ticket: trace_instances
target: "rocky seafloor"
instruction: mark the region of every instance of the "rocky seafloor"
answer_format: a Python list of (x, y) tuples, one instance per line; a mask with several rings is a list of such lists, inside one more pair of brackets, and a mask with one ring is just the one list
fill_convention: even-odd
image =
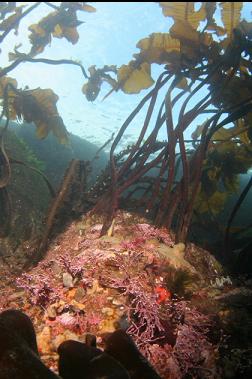
[(31, 260), (28, 248), (26, 256), (20, 257), (13, 256), (7, 261), (1, 261), (1, 289), (0, 310), (13, 309), (23, 310), (31, 319), (36, 331), (38, 347), (41, 359), (49, 368), (56, 372), (58, 359), (57, 348), (64, 341), (69, 340), (84, 341), (87, 333), (91, 333), (97, 336), (98, 347), (103, 348), (103, 339), (106, 334), (120, 328), (125, 330), (134, 340), (140, 351), (150, 362), (161, 378), (252, 378), (252, 282), (243, 278), (232, 279), (210, 253), (190, 243), (186, 247), (182, 244), (175, 245), (173, 235), (163, 228), (155, 228), (145, 219), (131, 213), (119, 211), (114, 221), (113, 227), (106, 236), (100, 237), (102, 221), (99, 217), (84, 216), (80, 220), (72, 222), (65, 230), (52, 241), (44, 257), (37, 266), (23, 272), (21, 268), (27, 260)]

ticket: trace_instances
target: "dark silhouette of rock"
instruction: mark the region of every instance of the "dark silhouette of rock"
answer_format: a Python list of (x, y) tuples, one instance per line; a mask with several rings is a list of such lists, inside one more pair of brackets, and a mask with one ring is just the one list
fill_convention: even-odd
[(78, 378), (84, 377), (84, 373), (88, 371), (90, 362), (92, 359), (102, 354), (101, 350), (95, 347), (87, 345), (87, 344), (72, 340), (68, 340), (60, 344), (58, 348), (59, 360), (58, 364), (59, 368), (59, 373), (63, 379)]
[(102, 354), (92, 359), (90, 363), (90, 379), (129, 379), (131, 378), (129, 374), (126, 370), (118, 361), (108, 354), (106, 353), (102, 353)]
[(0, 313), (0, 379), (55, 379), (59, 377), (46, 367), (40, 359), (38, 355), (38, 352), (35, 333), (32, 322), (25, 314), (17, 310), (8, 310)]
[(15, 332), (18, 332), (19, 336), (20, 337), (26, 342), (30, 349), (31, 349), (38, 355), (38, 351), (35, 331), (32, 322), (28, 316), (22, 312), (18, 310), (14, 309), (4, 310), (0, 315), (0, 320), (3, 325), (7, 328)]
[(158, 375), (154, 369), (150, 364), (144, 357), (140, 352), (131, 337), (122, 329), (119, 329), (112, 333), (104, 336), (105, 347), (104, 351), (113, 357), (119, 362), (123, 365), (130, 374), (130, 378), (135, 379), (160, 379), (159, 375)]
[(65, 341), (58, 347), (59, 361), (59, 374), (64, 379), (82, 379), (86, 378), (91, 379), (129, 379), (130, 377), (124, 367), (112, 357), (101, 350), (95, 347), (96, 343), (94, 339), (89, 336), (87, 340), (86, 338), (87, 343), (82, 343), (72, 340)]

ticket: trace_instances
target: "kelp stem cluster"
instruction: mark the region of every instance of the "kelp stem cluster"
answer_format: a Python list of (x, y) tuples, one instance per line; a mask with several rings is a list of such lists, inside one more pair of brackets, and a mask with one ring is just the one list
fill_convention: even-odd
[[(195, 201), (202, 187), (202, 171), (207, 158), (208, 150), (213, 150), (218, 142), (215, 138), (217, 132), (227, 124), (234, 123), (248, 115), (251, 111), (251, 92), (245, 99), (235, 104), (222, 100), (224, 96), (239, 76), (240, 62), (242, 50), (240, 49), (234, 63), (232, 59), (229, 66), (225, 55), (219, 57), (216, 63), (201, 65), (199, 74), (195, 79), (195, 71), (186, 68), (183, 72), (174, 74), (167, 65), (165, 70), (158, 78), (153, 89), (147, 94), (123, 124), (114, 140), (110, 152), (111, 183), (108, 190), (97, 203), (93, 211), (103, 211), (106, 215), (102, 233), (107, 231), (127, 191), (131, 194), (135, 193), (136, 187), (132, 191), (132, 186), (137, 185), (144, 180), (144, 176), (153, 168), (158, 169), (154, 179), (147, 189), (143, 192), (143, 196), (138, 202), (152, 217), (156, 225), (176, 229), (176, 242), (186, 242), (194, 209)], [(148, 107), (143, 125), (140, 130), (139, 135), (129, 154), (121, 164), (117, 165), (115, 157), (115, 152), (126, 130), (141, 110), (148, 102)], [(207, 112), (210, 116), (196, 133), (193, 142), (194, 149), (189, 151), (186, 145), (184, 134), (194, 124), (197, 117)], [(154, 111), (161, 89), (166, 91), (156, 118), (154, 122), (152, 120)], [(161, 145), (158, 139), (158, 134), (163, 126), (165, 129), (166, 139)], [(234, 38), (228, 47), (226, 51), (234, 51), (237, 41), (234, 33)], [(181, 174), (179, 179), (176, 174), (178, 163), (177, 155), (180, 157), (181, 167)], [(178, 94), (178, 86), (186, 78), (187, 84), (183, 90)], [(210, 84), (210, 88), (202, 98), (201, 90)], [(175, 108), (178, 104), (180, 110), (176, 121)], [(244, 132), (244, 128), (237, 132), (235, 137)], [(146, 136), (148, 127), (152, 128), (150, 134)], [(193, 100), (196, 104), (190, 108), (189, 105)], [(208, 110), (213, 103), (216, 109)], [(218, 76), (218, 85), (215, 84)]]

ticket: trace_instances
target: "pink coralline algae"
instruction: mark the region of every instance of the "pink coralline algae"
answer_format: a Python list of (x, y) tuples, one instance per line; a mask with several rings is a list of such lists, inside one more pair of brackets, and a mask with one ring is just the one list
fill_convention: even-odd
[(141, 254), (136, 254), (130, 253), (127, 255), (121, 255), (117, 256), (114, 263), (122, 274), (122, 277), (112, 277), (108, 272), (106, 276), (107, 285), (118, 290), (130, 300), (126, 307), (127, 317), (130, 324), (128, 332), (134, 339), (138, 346), (148, 343), (151, 343), (165, 337), (162, 334), (164, 328), (160, 320), (160, 316), (159, 312), (160, 308), (156, 301), (156, 295), (152, 287), (149, 276), (146, 272), (139, 273), (135, 276), (133, 276), (133, 272), (140, 263)]
[(156, 228), (153, 226), (146, 223), (139, 223), (134, 226), (134, 238), (121, 242), (121, 246), (126, 250), (137, 250), (143, 248), (148, 249), (152, 246), (148, 240), (156, 239), (157, 241), (165, 244), (169, 246), (173, 246), (174, 242), (171, 236), (165, 228)]
[(74, 260), (68, 255), (60, 255), (58, 259), (58, 262), (66, 272), (67, 272), (74, 278), (81, 278), (83, 274), (83, 268), (80, 264), (79, 262), (74, 262)]
[(82, 334), (86, 332), (91, 328), (95, 326), (97, 327), (102, 320), (102, 318), (97, 314), (93, 314), (95, 313), (91, 312), (87, 315), (81, 312), (72, 314), (68, 312), (66, 312), (59, 316), (58, 315), (56, 322), (59, 323), (65, 328), (77, 333)]
[(69, 312), (66, 312), (61, 315), (57, 317), (57, 321), (66, 328), (69, 329), (75, 329), (76, 325), (76, 318), (75, 316), (70, 314)]
[(155, 277), (151, 272), (141, 271), (144, 257), (140, 252), (129, 251), (126, 255), (118, 255), (109, 263), (117, 268), (119, 274), (113, 276), (111, 272), (104, 272), (104, 281), (108, 287), (114, 288), (121, 292), (128, 300), (125, 308), (129, 325), (127, 331), (133, 338), (138, 347), (144, 356), (151, 362), (162, 378), (167, 378), (180, 379), (191, 373), (195, 373), (195, 378), (203, 378), (202, 370), (208, 372), (204, 367), (205, 362), (210, 368), (212, 363), (211, 359), (214, 348), (207, 336), (210, 329), (213, 328), (213, 323), (210, 317), (202, 314), (195, 309), (189, 307), (186, 301), (177, 299), (173, 299), (171, 294), (168, 289), (164, 289), (167, 295), (161, 303), (157, 302), (157, 294), (155, 290)]
[(16, 282), (19, 287), (25, 290), (29, 293), (29, 298), (31, 303), (39, 306), (44, 307), (50, 303), (56, 301), (58, 297), (57, 294), (49, 280), (46, 276), (42, 275), (30, 275), (24, 273), (21, 277), (17, 278)]
[(143, 223), (144, 224), (137, 224), (136, 227), (136, 235), (146, 239), (157, 238), (159, 242), (165, 243), (165, 244), (169, 246), (173, 246), (174, 242), (172, 238), (168, 232), (165, 228), (156, 228), (152, 225)]
[(190, 374), (197, 378), (201, 378), (205, 377), (203, 374), (205, 370), (203, 366), (208, 367), (207, 371), (214, 374), (214, 368), (210, 369), (212, 363), (213, 366), (214, 349), (210, 342), (209, 342), (205, 336), (195, 330), (192, 326), (184, 324), (179, 326), (176, 344), (173, 351), (173, 356), (177, 359), (182, 375)]
[(135, 250), (139, 248), (140, 247), (142, 247), (146, 240), (146, 238), (142, 237), (138, 237), (130, 241), (125, 241), (121, 242), (121, 246), (126, 250)]
[(148, 346), (148, 349), (145, 355), (162, 378), (177, 379), (181, 379), (181, 373), (178, 362), (175, 357), (173, 357), (172, 353), (173, 349), (171, 345), (167, 344), (167, 343), (162, 346), (156, 343)]

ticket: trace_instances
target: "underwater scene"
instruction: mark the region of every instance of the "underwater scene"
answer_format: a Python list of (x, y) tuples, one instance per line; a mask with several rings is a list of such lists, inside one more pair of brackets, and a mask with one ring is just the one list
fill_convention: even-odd
[(252, 2), (0, 2), (0, 284), (0, 379), (234, 379), (252, 379)]

